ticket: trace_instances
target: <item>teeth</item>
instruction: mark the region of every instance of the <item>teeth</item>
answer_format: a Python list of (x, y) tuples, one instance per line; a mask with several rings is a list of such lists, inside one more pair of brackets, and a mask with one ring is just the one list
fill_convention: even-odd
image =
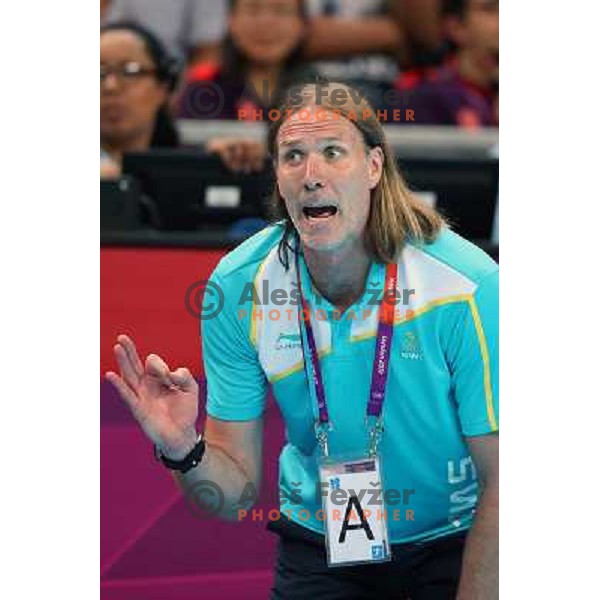
[(327, 205), (325, 206), (321, 206), (307, 207), (303, 208), (304, 215), (308, 218), (327, 218), (336, 214), (338, 209), (335, 206)]

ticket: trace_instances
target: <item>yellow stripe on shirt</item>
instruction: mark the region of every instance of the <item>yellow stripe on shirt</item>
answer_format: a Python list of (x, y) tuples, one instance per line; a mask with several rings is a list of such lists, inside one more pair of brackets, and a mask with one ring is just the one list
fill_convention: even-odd
[(498, 428), (495, 416), (491, 383), (491, 373), (488, 348), (480, 316), (475, 302), (474, 297), (469, 297), (469, 304), (477, 334), (478, 339), (483, 362), (484, 372), (484, 387), (486, 400), (488, 421), (492, 430), (497, 432)]
[[(254, 299), (251, 304), (250, 327), (250, 339), (255, 348), (257, 347), (257, 327), (255, 315), (255, 304)], [(254, 287), (255, 291), (258, 287), (258, 283), (262, 277), (264, 271), (268, 261), (270, 254), (266, 256), (262, 263), (259, 267), (256, 275), (253, 282)]]

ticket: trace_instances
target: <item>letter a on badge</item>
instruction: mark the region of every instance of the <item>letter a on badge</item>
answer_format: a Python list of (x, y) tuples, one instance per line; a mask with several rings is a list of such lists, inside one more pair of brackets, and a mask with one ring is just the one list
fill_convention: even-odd
[[(349, 530), (364, 529), (367, 536), (371, 542), (375, 539), (371, 529), (364, 514), (363, 510), (357, 497), (352, 495), (349, 499), (339, 537), (339, 544), (344, 543), (346, 536), (346, 532)], [(356, 509), (360, 522), (359, 524), (349, 524), (351, 510), (352, 511), (353, 506)]]

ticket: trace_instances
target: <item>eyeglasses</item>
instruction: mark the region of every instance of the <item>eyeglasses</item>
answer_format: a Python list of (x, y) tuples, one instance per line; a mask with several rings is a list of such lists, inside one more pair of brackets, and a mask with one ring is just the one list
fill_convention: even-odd
[(132, 82), (147, 76), (155, 75), (158, 71), (154, 68), (146, 67), (139, 63), (134, 61), (130, 61), (120, 65), (111, 67), (104, 65), (100, 65), (100, 83), (105, 82), (109, 75), (113, 74), (121, 82)]

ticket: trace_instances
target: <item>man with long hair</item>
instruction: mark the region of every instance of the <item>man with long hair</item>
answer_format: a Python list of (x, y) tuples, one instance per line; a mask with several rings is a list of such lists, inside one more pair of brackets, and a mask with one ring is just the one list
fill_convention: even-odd
[(188, 498), (203, 506), (207, 497), (193, 492), (205, 479), (217, 483), (223, 495), (222, 517), (236, 519), (251, 507), (253, 499), (244, 492), (260, 487), (264, 409), (269, 384), (285, 421), (287, 440), (280, 457), (281, 518), (269, 524), (280, 536), (272, 599), (331, 598), (493, 599), (498, 597), (498, 266), (480, 250), (450, 231), (439, 214), (416, 199), (404, 184), (373, 108), (353, 89), (343, 84), (306, 84), (290, 91), (272, 122), (268, 140), (277, 178), (273, 201), (282, 219), (242, 244), (219, 263), (209, 284), (221, 292), (220, 310), (214, 311), (215, 295), (205, 304), (202, 338), (207, 388), (207, 417), (202, 436), (197, 437), (198, 387), (187, 368), (172, 371), (162, 358), (151, 354), (143, 365), (130, 338), (120, 335), (114, 351), (122, 374), (107, 373)]

